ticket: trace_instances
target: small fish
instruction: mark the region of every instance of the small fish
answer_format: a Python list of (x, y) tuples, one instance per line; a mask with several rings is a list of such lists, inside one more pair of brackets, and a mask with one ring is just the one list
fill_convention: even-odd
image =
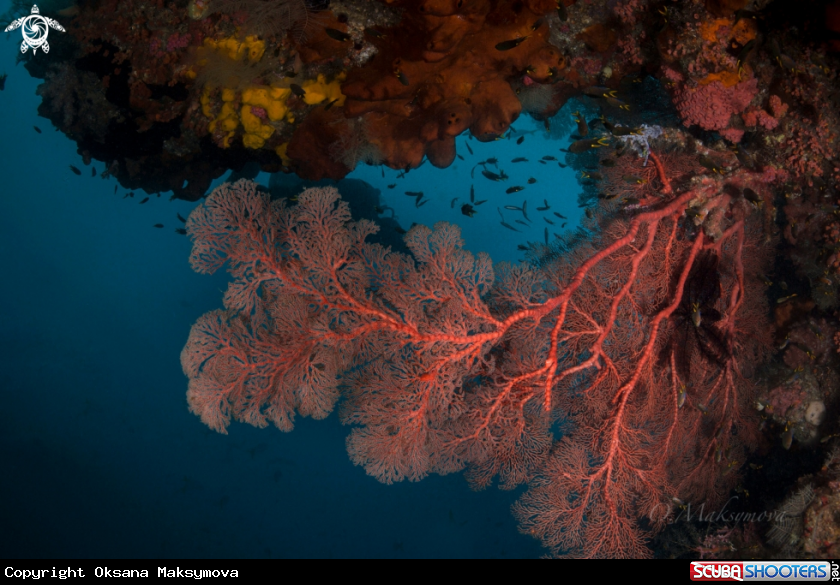
[(555, 225), (555, 223), (551, 220), (545, 217), (542, 218), (547, 222), (547, 223), (551, 225)]
[(463, 161), (465, 160), (463, 156), (459, 154), (456, 154), (456, 155), (458, 159)]
[(527, 227), (530, 227), (529, 224), (521, 220), (517, 219), (515, 220), (513, 220), (517, 223)]
[(390, 189), (394, 189), (396, 186), (396, 184), (390, 184), (386, 186), (388, 187), (386, 188)]
[(548, 246), (549, 242), (549, 236), (548, 238), (549, 231), (547, 227), (544, 230), (544, 241), (546, 246)]
[(568, 218), (558, 212), (554, 211), (556, 212), (553, 212), (555, 216), (556, 216), (561, 219), (568, 219)]
[(328, 36), (333, 39), (342, 42), (350, 41), (352, 38), (348, 33), (332, 28), (325, 28), (325, 31)]
[(500, 51), (506, 51), (514, 48), (518, 46), (527, 39), (531, 35), (525, 35), (527, 36), (520, 37), (506, 41), (501, 42), (495, 45), (495, 48)]
[(176, 227), (175, 232), (182, 235), (187, 235), (187, 233), (186, 229), (182, 228), (177, 228)]
[(462, 204), (461, 210), (462, 214), (469, 217), (473, 217), (476, 213), (476, 211), (472, 205), (468, 204), (464, 204), (463, 206)]
[(406, 86), (410, 85), (410, 83), (407, 76), (398, 68), (393, 71), (395, 75), (402, 85)]
[(527, 251), (530, 249), (529, 247), (522, 244), (518, 244), (517, 247), (518, 250), (523, 251)]
[(754, 170), (756, 166), (756, 162), (754, 157), (752, 153), (748, 152), (743, 146), (744, 145), (736, 144), (731, 147), (741, 165), (750, 170)]
[(386, 37), (386, 35), (382, 32), (375, 28), (368, 28), (364, 30), (365, 34), (368, 34), (373, 37), (377, 39), (382, 39)]
[(578, 133), (582, 138), (587, 136), (589, 132), (589, 128), (584, 117), (578, 112), (573, 113), (573, 118), (577, 125), (578, 129)]
[(524, 141), (525, 136), (521, 136), (517, 139), (516, 143), (517, 145), (521, 145)]
[(427, 199), (423, 200), (422, 197), (418, 197), (415, 202), (415, 207), (419, 208), (428, 203), (429, 199)]
[(561, 168), (567, 168), (567, 165), (562, 163), (558, 162), (558, 166)]
[(153, 227), (158, 228), (163, 228), (164, 226), (163, 224), (157, 223), (159, 224), (154, 224)]
[(607, 87), (599, 86), (592, 86), (584, 89), (583, 93), (588, 96), (598, 98), (614, 98), (617, 96), (617, 92)]
[(752, 39), (743, 46), (740, 52), (738, 57), (737, 66), (740, 72), (749, 54), (755, 46), (755, 39)]
[(648, 183), (646, 179), (633, 175), (625, 175), (621, 178), (626, 182), (632, 184), (638, 184), (640, 185)]
[(599, 181), (603, 180), (603, 175), (597, 172), (590, 172), (582, 171), (582, 178), (586, 179), (590, 179), (594, 181)]
[(70, 170), (75, 174), (77, 175), (81, 175), (81, 171), (76, 167), (72, 165), (69, 165)]
[(782, 443), (782, 447), (786, 450), (790, 450), (794, 436), (794, 427), (788, 423), (785, 428), (781, 436)]
[(450, 207), (452, 209), (454, 209), (456, 203), (459, 199), (460, 198), (456, 197), (451, 200)]
[(512, 163), (528, 162), (528, 159), (523, 157), (519, 157), (512, 159)]
[(784, 297), (778, 298), (776, 302), (777, 304), (781, 304), (798, 296), (796, 292), (792, 294)]
[(505, 208), (503, 209), (514, 211), (522, 211), (522, 208), (517, 206), (507, 205), (503, 207)]
[(480, 201), (476, 201), (475, 204), (477, 206), (487, 202), (487, 200), (478, 200)]
[(504, 227), (511, 230), (516, 232), (520, 232), (520, 230), (519, 230), (503, 221), (502, 220), (501, 225)]
[[(778, 50), (778, 45), (775, 46), (774, 56), (779, 66), (783, 69), (787, 69), (797, 73), (796, 62), (792, 58)], [(771, 47), (775, 42), (775, 38), (771, 42)]]
[(114, 188), (114, 195), (116, 194), (118, 189), (118, 185), (115, 185)]
[(721, 174), (722, 170), (720, 166), (715, 163), (713, 159), (706, 155), (701, 155), (698, 161), (700, 165), (717, 174)]
[(601, 137), (599, 138), (575, 140), (569, 147), (569, 152), (576, 153), (588, 152), (590, 149), (603, 147), (608, 145), (609, 141), (608, 137)]
[(33, 126), (33, 129), (39, 134), (43, 133), (42, 132), (40, 128), (36, 126)]
[(475, 155), (474, 154), (471, 148), (468, 143), (465, 142), (465, 145), (468, 151), (471, 155)]
[(536, 209), (539, 211), (546, 211), (550, 209), (550, 207), (546, 200), (544, 198), (544, 206), (542, 207), (537, 207)]
[(511, 186), (513, 187), (509, 187), (506, 191), (507, 194), (510, 194), (518, 192), (523, 190), (525, 188), (521, 186)]
[(324, 111), (329, 111), (332, 107), (338, 100), (338, 98), (336, 98), (327, 103), (324, 107)]
[(755, 191), (748, 187), (746, 187), (743, 191), (744, 198), (751, 203), (756, 206), (760, 206), (763, 202), (763, 200)]
[(534, 31), (538, 30), (544, 23), (545, 21), (545, 17), (540, 17), (539, 19), (535, 21), (533, 25), (531, 26), (531, 30)]
[(142, 201), (139, 202), (140, 205), (144, 204), (149, 201), (149, 197), (145, 197)]
[(508, 177), (503, 177), (503, 176), (492, 172), (485, 169), (486, 170), (482, 170), (482, 175), (489, 179), (493, 181), (499, 181), (503, 180)]
[(0, 91), (3, 91), (5, 87), (5, 83), (8, 76), (5, 72), (0, 77)]
[(557, 161), (557, 160), (554, 156), (548, 155), (545, 156), (541, 158), (543, 159), (540, 160), (549, 161)]
[(527, 200), (525, 200), (524, 202), (523, 200), (522, 213), (526, 220), (530, 221), (530, 220), (527, 215)]
[(538, 160), (537, 162), (541, 164), (547, 164), (547, 162), (543, 160)]
[(418, 197), (418, 198), (423, 196), (423, 192), (405, 191), (405, 195), (414, 197)]
[(563, 0), (556, 0), (556, 5), (557, 13), (559, 18), (562, 22), (566, 22), (568, 19), (568, 13)]
[(610, 106), (627, 111), (629, 112), (630, 106), (624, 102), (614, 97), (605, 97), (605, 100)]
[(677, 405), (679, 410), (684, 405), (687, 393), (686, 392), (686, 388), (685, 384), (681, 384), (677, 394)]
[(470, 192), (470, 201), (471, 203), (475, 201), (474, 186), (475, 185), (471, 185)]
[(185, 224), (187, 220), (180, 215), (180, 214), (176, 212), (176, 215), (179, 220), (183, 223)]
[(306, 94), (306, 92), (300, 85), (292, 83), (289, 87), (293, 94), (300, 98), (303, 98)]
[(527, 180), (528, 185), (529, 184), (534, 184), (538, 181), (534, 178), (532, 177)]

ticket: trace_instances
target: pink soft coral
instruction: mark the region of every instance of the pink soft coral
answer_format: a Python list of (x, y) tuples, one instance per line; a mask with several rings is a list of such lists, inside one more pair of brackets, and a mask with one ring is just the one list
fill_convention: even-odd
[(685, 126), (697, 125), (706, 130), (722, 130), (728, 127), (731, 115), (742, 112), (749, 104), (757, 92), (757, 79), (753, 78), (729, 87), (718, 81), (691, 89), (683, 87), (675, 96), (675, 103), (680, 112)]

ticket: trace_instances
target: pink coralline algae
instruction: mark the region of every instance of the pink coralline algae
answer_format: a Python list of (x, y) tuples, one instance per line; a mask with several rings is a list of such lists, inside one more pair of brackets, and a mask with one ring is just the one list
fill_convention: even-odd
[(684, 125), (688, 127), (695, 124), (706, 130), (723, 130), (728, 127), (732, 114), (738, 114), (746, 108), (757, 92), (757, 79), (753, 78), (729, 87), (718, 81), (694, 88), (681, 88), (674, 97), (675, 103), (680, 112)]
[(741, 116), (745, 125), (749, 127), (759, 126), (767, 130), (773, 130), (779, 125), (779, 119), (787, 113), (788, 105), (783, 103), (778, 96), (774, 95), (769, 98), (768, 106), (770, 113), (759, 108), (753, 107), (749, 107)]
[(758, 108), (750, 108), (741, 115), (743, 121), (746, 126), (751, 127), (760, 126), (767, 130), (774, 130), (778, 125), (778, 120), (765, 111)]

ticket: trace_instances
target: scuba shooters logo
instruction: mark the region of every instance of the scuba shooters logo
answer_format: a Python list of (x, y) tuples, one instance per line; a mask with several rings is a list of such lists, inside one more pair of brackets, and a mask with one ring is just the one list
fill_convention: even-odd
[(52, 28), (61, 32), (66, 32), (64, 28), (55, 20), (41, 15), (37, 5), (33, 5), (30, 16), (21, 17), (15, 20), (5, 28), (5, 32), (10, 32), (18, 28), (22, 28), (23, 41), (21, 45), (21, 53), (26, 53), (28, 48), (32, 48), (34, 55), (39, 47), (45, 53), (49, 53), (49, 46), (47, 39), (49, 28)]
[(779, 561), (775, 562), (747, 561), (692, 561), (690, 568), (690, 580), (695, 581), (773, 581), (777, 582), (794, 581), (798, 582), (840, 580), (837, 574), (837, 564), (824, 561)]

